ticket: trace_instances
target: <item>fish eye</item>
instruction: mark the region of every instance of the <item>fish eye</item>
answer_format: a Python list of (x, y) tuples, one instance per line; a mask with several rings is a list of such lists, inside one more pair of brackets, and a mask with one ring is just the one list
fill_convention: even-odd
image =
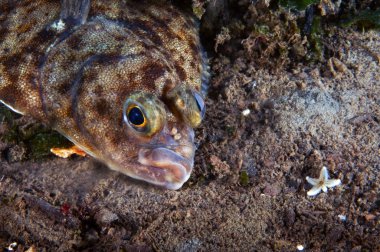
[(142, 111), (141, 110), (138, 106), (134, 105), (135, 106), (130, 106), (130, 108), (128, 110), (127, 117), (130, 124), (138, 128), (144, 127), (146, 124), (146, 119)]
[(149, 137), (161, 131), (164, 125), (166, 120), (166, 116), (165, 105), (154, 95), (142, 92), (136, 92), (129, 95), (126, 100), (123, 107), (123, 119), (125, 123), (129, 128), (128, 132), (131, 132), (131, 134), (136, 134), (140, 137)]
[(196, 103), (201, 115), (202, 120), (203, 119), (205, 114), (205, 105), (204, 101), (202, 97), (199, 93), (194, 91), (194, 96)]

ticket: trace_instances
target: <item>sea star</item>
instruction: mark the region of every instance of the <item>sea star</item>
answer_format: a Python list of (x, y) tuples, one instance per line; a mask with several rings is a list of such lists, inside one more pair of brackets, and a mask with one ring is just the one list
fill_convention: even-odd
[(324, 166), (321, 170), (320, 175), (318, 179), (308, 177), (308, 175), (306, 178), (307, 182), (314, 186), (307, 192), (308, 197), (309, 196), (314, 196), (320, 193), (321, 189), (323, 192), (327, 192), (327, 188), (331, 188), (341, 184), (341, 180), (339, 179), (329, 179), (327, 168), (327, 167)]

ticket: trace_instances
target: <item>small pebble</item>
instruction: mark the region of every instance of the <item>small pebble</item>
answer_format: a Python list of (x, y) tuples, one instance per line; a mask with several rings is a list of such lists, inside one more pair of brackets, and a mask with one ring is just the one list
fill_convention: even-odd
[(19, 162), (25, 159), (26, 157), (27, 152), (26, 147), (22, 144), (18, 145), (15, 145), (10, 147), (7, 152), (6, 155), (7, 161), (10, 163)]
[(304, 246), (300, 244), (298, 245), (297, 246), (297, 250), (300, 251), (304, 250)]
[(339, 214), (338, 216), (341, 221), (346, 221), (346, 216), (344, 215)]
[(244, 116), (248, 116), (249, 115), (251, 111), (248, 109), (246, 109), (242, 111), (242, 115)]
[(7, 249), (9, 251), (14, 251), (14, 248), (16, 248), (17, 244), (18, 243), (14, 242), (10, 244)]
[(296, 81), (297, 88), (301, 90), (304, 90), (306, 87), (306, 82), (304, 81), (298, 81), (297, 83)]
[(118, 218), (117, 214), (114, 213), (107, 209), (104, 208), (95, 214), (95, 219), (98, 225), (100, 226), (109, 225), (113, 222), (117, 220), (118, 220)]

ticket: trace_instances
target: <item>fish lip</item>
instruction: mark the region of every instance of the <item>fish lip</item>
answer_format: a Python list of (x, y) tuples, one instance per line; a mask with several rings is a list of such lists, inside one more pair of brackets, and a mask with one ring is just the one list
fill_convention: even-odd
[[(195, 146), (192, 146), (192, 153), (189, 157), (185, 157), (177, 152), (171, 149), (165, 147), (147, 148), (143, 148), (139, 150), (138, 157), (138, 162), (146, 168), (148, 176), (142, 176), (147, 179), (142, 179), (149, 182), (172, 190), (176, 190), (182, 187), (182, 186), (189, 178), (193, 168)], [(187, 148), (190, 146), (186, 146)]]

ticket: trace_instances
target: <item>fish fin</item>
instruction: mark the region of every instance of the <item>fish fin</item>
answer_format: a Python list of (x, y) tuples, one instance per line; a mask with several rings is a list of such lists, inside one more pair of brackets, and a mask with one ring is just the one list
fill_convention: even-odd
[(88, 15), (90, 7), (90, 0), (61, 0), (61, 9), (60, 18), (66, 22), (67, 23), (71, 23), (74, 25), (78, 25), (83, 24), (86, 22)]
[(83, 157), (86, 156), (86, 152), (85, 152), (79, 147), (75, 145), (74, 146), (67, 148), (51, 148), (50, 151), (57, 156), (61, 157), (62, 158), (67, 158), (74, 154), (76, 154)]

